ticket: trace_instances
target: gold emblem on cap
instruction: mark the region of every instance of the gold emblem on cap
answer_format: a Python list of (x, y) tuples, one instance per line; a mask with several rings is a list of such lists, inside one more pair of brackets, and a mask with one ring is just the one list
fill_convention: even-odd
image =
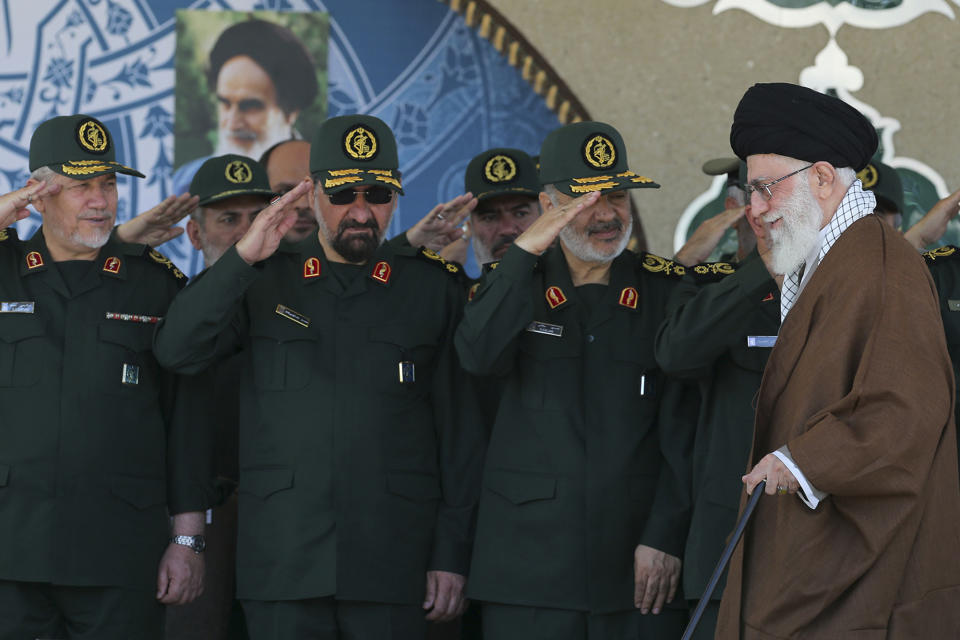
[(584, 147), (584, 157), (588, 164), (598, 169), (605, 169), (610, 167), (616, 162), (616, 150), (614, 144), (608, 137), (601, 135), (595, 135), (587, 141)]
[(97, 122), (92, 120), (87, 120), (82, 123), (77, 131), (77, 136), (79, 144), (85, 149), (91, 152), (98, 153), (102, 153), (107, 149), (108, 143), (108, 137), (106, 132), (102, 126)]
[(484, 175), (489, 182), (494, 183), (498, 183), (510, 181), (516, 176), (517, 170), (516, 164), (514, 160), (506, 155), (499, 154), (490, 158), (486, 163), (484, 167)]
[(857, 173), (857, 178), (859, 178), (863, 184), (864, 188), (869, 189), (873, 187), (877, 184), (879, 177), (876, 167), (872, 164), (868, 164), (864, 169)]
[(238, 160), (234, 160), (227, 164), (225, 171), (225, 176), (228, 181), (237, 184), (242, 184), (251, 182), (253, 178), (252, 171), (249, 165), (245, 162)]
[(344, 140), (344, 145), (346, 153), (351, 157), (357, 160), (369, 160), (375, 156), (377, 149), (377, 141), (375, 135), (369, 130), (362, 126), (358, 126), (348, 132)]

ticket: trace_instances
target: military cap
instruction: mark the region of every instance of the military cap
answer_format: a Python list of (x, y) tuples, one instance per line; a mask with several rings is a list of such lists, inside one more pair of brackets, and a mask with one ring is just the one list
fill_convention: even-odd
[(861, 181), (864, 188), (873, 191), (882, 209), (886, 210), (895, 209), (897, 213), (903, 214), (905, 209), (902, 182), (896, 169), (876, 160), (871, 160), (864, 169), (858, 172), (857, 176)]
[(540, 179), (542, 184), (553, 184), (559, 191), (575, 197), (593, 191), (611, 191), (638, 188), (660, 188), (658, 184), (649, 178), (636, 174), (628, 168), (626, 149), (621, 136), (611, 125), (598, 122), (579, 122), (556, 129), (547, 136), (542, 145), (540, 155)]
[(746, 163), (737, 158), (716, 158), (703, 163), (702, 170), (705, 174), (713, 176), (722, 175), (727, 175), (726, 186), (729, 187), (734, 186), (742, 189), (746, 183), (747, 172)]
[(393, 133), (387, 124), (374, 116), (357, 114), (329, 118), (319, 126), (312, 140), (310, 156), (310, 170), (313, 177), (318, 180), (326, 193), (333, 193), (349, 188), (362, 185), (375, 185), (386, 186), (403, 195), (398, 162), (397, 146)]
[(192, 195), (200, 197), (199, 206), (203, 206), (229, 198), (250, 195), (262, 196), (267, 200), (277, 195), (270, 187), (266, 171), (260, 163), (248, 157), (235, 154), (227, 154), (208, 159), (200, 167), (192, 179), (189, 191)]
[(31, 137), (29, 152), (29, 168), (31, 172), (45, 166), (57, 173), (79, 181), (110, 173), (121, 173), (143, 178), (144, 174), (115, 161), (115, 144), (109, 131), (98, 119), (82, 114), (53, 117), (40, 124)]
[(536, 197), (541, 189), (533, 159), (521, 150), (509, 148), (496, 148), (485, 151), (474, 157), (469, 163), (465, 173), (465, 191), (470, 192), (480, 201), (503, 195), (528, 195)]

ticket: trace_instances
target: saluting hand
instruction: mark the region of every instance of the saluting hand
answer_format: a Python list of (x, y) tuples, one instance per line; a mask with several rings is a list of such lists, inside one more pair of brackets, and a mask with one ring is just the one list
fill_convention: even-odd
[(541, 202), (545, 207), (542, 215), (537, 218), (513, 243), (528, 252), (539, 256), (551, 246), (563, 228), (582, 210), (594, 204), (600, 197), (600, 192), (591, 192), (558, 206), (541, 196)]
[(731, 209), (727, 209), (701, 223), (675, 256), (675, 260), (681, 264), (688, 267), (704, 262), (719, 244), (727, 230), (734, 226), (744, 215), (747, 207), (738, 207)]
[(464, 225), (459, 237), (453, 240), (438, 252), (441, 257), (448, 261), (456, 262), (460, 264), (465, 264), (467, 255), (467, 250), (470, 243), (471, 234), (469, 220)]
[(947, 230), (948, 223), (960, 213), (960, 189), (939, 201), (916, 223), (904, 233), (904, 237), (917, 249), (921, 251), (927, 246), (938, 241)]
[(478, 201), (471, 192), (467, 192), (445, 203), (438, 204), (425, 216), (406, 232), (407, 239), (413, 247), (423, 246), (438, 252), (459, 238), (462, 234), (460, 227), (477, 205)]
[(124, 242), (147, 244), (152, 247), (158, 246), (182, 234), (184, 229), (176, 225), (185, 217), (197, 208), (200, 198), (187, 193), (179, 196), (171, 195), (155, 206), (118, 226), (116, 232), (118, 238)]
[(634, 566), (635, 576), (634, 606), (640, 609), (642, 615), (652, 611), (655, 615), (659, 614), (664, 604), (672, 602), (678, 588), (680, 577), (681, 562), (679, 558), (645, 545), (638, 545), (635, 550)]
[(257, 214), (248, 230), (236, 244), (236, 251), (244, 261), (252, 265), (265, 259), (274, 253), (288, 230), (297, 222), (297, 211), (293, 204), (312, 188), (312, 181), (306, 178), (295, 187), (277, 199)]
[(48, 195), (54, 195), (62, 189), (60, 184), (41, 181), (0, 196), (0, 229), (8, 227), (18, 221), (26, 218), (31, 214), (27, 207), (35, 199)]

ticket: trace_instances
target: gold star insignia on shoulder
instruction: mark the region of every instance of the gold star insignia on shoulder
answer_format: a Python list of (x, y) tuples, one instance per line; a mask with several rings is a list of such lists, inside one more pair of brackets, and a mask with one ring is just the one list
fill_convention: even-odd
[(645, 253), (642, 256), (642, 266), (647, 271), (659, 275), (679, 278), (686, 274), (686, 268), (682, 265), (653, 254)]

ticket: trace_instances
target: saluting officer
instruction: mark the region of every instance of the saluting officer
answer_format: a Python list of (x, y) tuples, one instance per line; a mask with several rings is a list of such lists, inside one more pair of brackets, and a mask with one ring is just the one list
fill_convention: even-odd
[(696, 401), (680, 407), (682, 388), (661, 376), (653, 357), (653, 336), (663, 317), (668, 296), (684, 267), (650, 254), (637, 255), (626, 249), (632, 226), (627, 190), (660, 186), (629, 169), (622, 137), (613, 127), (594, 121), (561, 127), (546, 138), (541, 149), (542, 215), (528, 227), (483, 277), (457, 332), (456, 343), (464, 367), (473, 374), (503, 376), (503, 390), (486, 458), (470, 587), (470, 597), (482, 601), (484, 637), (493, 640), (539, 637), (558, 639), (679, 637), (686, 610), (665, 607), (677, 588), (688, 509), (688, 458)]
[[(113, 139), (104, 125), (88, 115), (60, 116), (40, 124), (31, 139), (29, 157), (31, 176), (14, 212), (0, 213), (0, 544), (7, 551), (0, 555), (0, 638), (160, 638), (163, 630), (163, 603), (181, 603), (193, 599), (202, 589), (203, 514), (211, 487), (195, 477), (188, 412), (182, 410), (176, 379), (159, 368), (152, 352), (153, 329), (186, 279), (166, 258), (144, 245), (122, 243), (111, 237), (117, 206), (117, 173), (144, 178), (140, 172), (116, 162)], [(44, 223), (30, 240), (20, 240), (11, 225), (30, 201), (41, 215)]]
[[(383, 237), (402, 190), (394, 135), (383, 121), (363, 114), (331, 118), (319, 127), (311, 147), (312, 184), (307, 179), (258, 214), (247, 234), (184, 290), (158, 330), (156, 342), (163, 364), (181, 371), (197, 371), (241, 349), (249, 362), (241, 384), (238, 587), (252, 638), (414, 638), (424, 634), (424, 619), (445, 620), (461, 614), (483, 445), (474, 402), (456, 362), (451, 336), (462, 314), (463, 294), (456, 267), (430, 251), (383, 244)], [(294, 246), (280, 240), (297, 219), (293, 204), (308, 191), (321, 231)]]

